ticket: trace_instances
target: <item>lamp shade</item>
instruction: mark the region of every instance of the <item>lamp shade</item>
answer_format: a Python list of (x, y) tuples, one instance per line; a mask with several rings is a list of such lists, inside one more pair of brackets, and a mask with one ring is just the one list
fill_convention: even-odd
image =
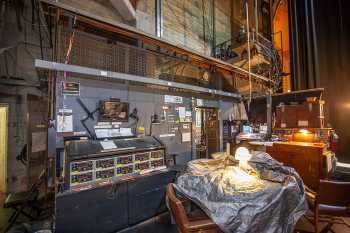
[(251, 159), (251, 155), (249, 151), (246, 147), (238, 147), (236, 150), (235, 155), (235, 159), (241, 161), (249, 161)]

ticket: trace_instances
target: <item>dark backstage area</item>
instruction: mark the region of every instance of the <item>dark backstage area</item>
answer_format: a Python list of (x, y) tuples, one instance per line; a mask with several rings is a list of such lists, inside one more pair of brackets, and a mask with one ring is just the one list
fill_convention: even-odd
[(0, 233), (350, 233), (350, 0), (0, 0)]

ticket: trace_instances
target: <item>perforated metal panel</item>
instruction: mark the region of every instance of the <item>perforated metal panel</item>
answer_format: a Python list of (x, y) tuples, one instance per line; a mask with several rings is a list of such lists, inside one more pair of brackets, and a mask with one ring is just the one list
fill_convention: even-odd
[[(111, 71), (131, 74), (153, 78), (158, 78), (167, 77), (167, 81), (171, 75), (178, 78), (183, 77), (180, 82), (185, 82), (184, 79), (201, 80), (203, 75), (206, 70), (193, 65), (183, 60), (169, 56), (157, 53), (141, 48), (114, 41), (88, 33), (76, 30), (69, 62), (69, 64), (78, 65), (86, 67), (106, 70)], [(66, 56), (72, 31), (69, 30), (61, 26), (59, 36), (58, 62), (64, 63)]]

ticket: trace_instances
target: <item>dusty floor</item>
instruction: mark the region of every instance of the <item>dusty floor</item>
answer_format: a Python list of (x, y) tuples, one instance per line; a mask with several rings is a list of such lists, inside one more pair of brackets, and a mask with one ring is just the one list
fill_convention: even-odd
[[(298, 222), (296, 226), (295, 233), (301, 232), (299, 233), (308, 232), (314, 232), (314, 229), (312, 224), (304, 217), (302, 217)], [(336, 233), (350, 233), (350, 227), (344, 224), (335, 224), (331, 229)], [(323, 222), (322, 221), (319, 225), (321, 230), (325, 227), (327, 223)], [(350, 223), (350, 218), (345, 218), (346, 223)], [(306, 213), (310, 216), (311, 216), (311, 213)], [(329, 232), (331, 232), (330, 230)]]
[[(146, 224), (141, 227), (142, 231), (135, 229), (130, 229), (120, 232), (123, 233), (150, 233), (164, 233), (162, 232), (171, 233), (177, 233), (176, 227), (168, 222), (161, 222), (159, 223)], [(313, 232), (313, 228), (312, 224), (303, 217), (299, 221), (296, 226), (295, 233)], [(13, 211), (9, 209), (0, 208), (0, 233), (2, 233), (7, 225), (7, 222)], [(350, 228), (343, 224), (335, 224), (331, 229), (336, 233), (350, 233)], [(1, 207), (5, 198), (4, 195), (0, 195), (0, 203)], [(19, 218), (19, 222), (28, 220), (22, 217)], [(350, 218), (346, 218), (345, 221), (350, 224)], [(325, 223), (320, 223), (321, 226), (325, 226)], [(308, 215), (312, 215), (309, 212)]]

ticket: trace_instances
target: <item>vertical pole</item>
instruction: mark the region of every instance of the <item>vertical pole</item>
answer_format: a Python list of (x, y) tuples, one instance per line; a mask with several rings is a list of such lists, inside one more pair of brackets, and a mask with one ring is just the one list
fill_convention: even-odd
[(254, 7), (255, 11), (255, 33), (256, 37), (255, 37), (256, 39), (254, 40), (258, 41), (259, 24), (258, 17), (258, 0), (255, 0), (255, 7), (254, 5), (255, 9)]
[(250, 52), (250, 34), (249, 17), (249, 13), (248, 2), (247, 0), (245, 4), (246, 12), (246, 21), (247, 39), (247, 44), (248, 64), (248, 68), (249, 86), (249, 95), (248, 108), (248, 112), (249, 110), (252, 97), (252, 90), (251, 69)]
[[(216, 34), (215, 19), (215, 0), (212, 0), (212, 36), (213, 34), (212, 43), (212, 50), (213, 52), (216, 46)], [(212, 55), (215, 55), (214, 51)]]
[(220, 109), (223, 109), (223, 101), (221, 100), (219, 100), (218, 116), (219, 126), (219, 151), (223, 151), (223, 144), (224, 146), (223, 139), (223, 125), (222, 110)]
[(155, 0), (155, 11), (156, 9), (155, 16), (155, 22), (156, 36), (158, 37), (162, 37), (162, 23), (163, 25), (162, 18), (162, 0)]
[[(205, 11), (204, 4), (204, 0), (202, 0), (202, 5), (201, 3), (202, 9), (202, 13), (203, 29), (203, 44), (204, 52), (205, 54), (207, 52), (206, 47), (207, 49), (206, 42), (206, 33), (205, 29), (206, 31), (205, 25), (206, 27), (205, 20)], [(215, 56), (215, 52), (213, 55)]]
[(272, 101), (271, 90), (269, 90), (267, 94), (266, 100), (267, 106), (266, 104), (267, 110), (267, 140), (269, 140), (271, 139), (272, 131)]

